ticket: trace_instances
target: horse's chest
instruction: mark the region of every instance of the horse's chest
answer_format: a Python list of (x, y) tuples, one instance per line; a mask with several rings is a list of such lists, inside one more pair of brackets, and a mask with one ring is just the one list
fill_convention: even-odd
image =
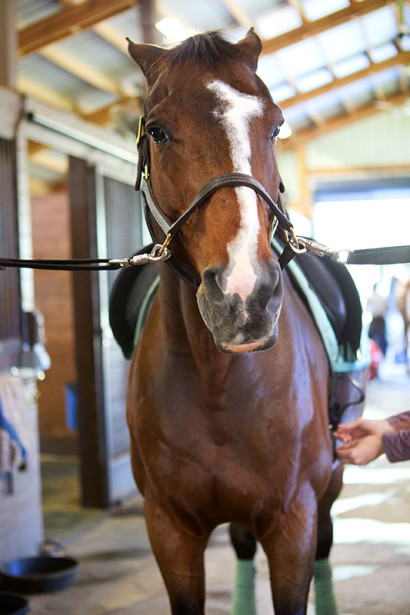
[[(238, 409), (209, 413), (192, 408), (190, 412), (185, 412), (174, 403), (175, 412), (161, 417), (154, 426), (151, 421), (140, 424), (140, 440), (147, 467), (151, 467), (151, 474), (158, 490), (167, 498), (176, 496), (184, 485), (184, 499), (187, 492), (202, 502), (217, 500), (219, 506), (226, 498), (251, 503), (280, 488), (290, 480), (296, 470), (299, 443), (291, 424), (284, 425), (281, 421), (265, 417), (264, 413), (250, 410), (247, 416), (242, 416)], [(290, 460), (293, 456), (295, 463)]]

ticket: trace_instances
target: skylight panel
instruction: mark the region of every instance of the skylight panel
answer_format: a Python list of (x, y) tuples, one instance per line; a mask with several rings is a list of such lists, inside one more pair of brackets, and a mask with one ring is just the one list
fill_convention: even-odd
[(306, 18), (310, 21), (314, 21), (328, 15), (340, 10), (349, 6), (349, 0), (334, 0), (330, 3), (329, 0), (303, 0), (302, 4), (303, 8)]
[(370, 78), (365, 78), (353, 82), (347, 85), (340, 89), (340, 95), (345, 98), (350, 100), (354, 106), (360, 106), (373, 99), (374, 95), (374, 84)]
[(366, 50), (366, 41), (362, 27), (359, 21), (351, 21), (326, 31), (318, 35), (321, 44), (327, 58), (333, 63)]
[(366, 68), (371, 64), (368, 58), (365, 54), (358, 54), (347, 59), (337, 63), (333, 65), (333, 71), (336, 77), (341, 78)]
[(318, 70), (303, 76), (297, 79), (296, 84), (300, 92), (307, 92), (315, 89), (329, 83), (334, 79), (330, 71), (326, 68), (322, 68)]
[(324, 59), (318, 45), (314, 39), (307, 39), (282, 49), (276, 53), (286, 73), (291, 75), (297, 77), (323, 67), (324, 63)]
[(302, 25), (300, 13), (291, 6), (285, 6), (270, 11), (255, 19), (256, 29), (260, 36), (265, 39), (269, 39), (294, 29)]
[(296, 95), (296, 90), (291, 84), (287, 83), (283, 83), (271, 89), (270, 88), (270, 92), (274, 102), (278, 104), (284, 100), (288, 99)]
[(290, 127), (293, 132), (314, 126), (314, 124), (308, 112), (306, 105), (299, 104), (289, 108), (285, 110), (284, 115), (286, 121)]
[(285, 81), (285, 77), (284, 73), (279, 64), (276, 60), (274, 55), (270, 55), (262, 56), (259, 60), (257, 74), (262, 79), (269, 89)]
[(235, 0), (237, 5), (244, 11), (250, 14), (255, 15), (266, 11), (266, 12), (283, 4), (283, 0)]
[(376, 47), (370, 50), (370, 56), (373, 62), (378, 63), (386, 60), (397, 55), (397, 50), (396, 46), (392, 43), (387, 43)]
[(390, 96), (400, 91), (401, 90), (400, 77), (400, 73), (398, 67), (394, 67), (378, 73), (375, 77), (377, 81), (381, 86), (385, 95)]
[(286, 109), (284, 114), (286, 121), (290, 124), (294, 124), (301, 121), (308, 116), (306, 105), (302, 104), (297, 104)]
[(161, 0), (161, 9), (164, 14), (170, 14), (183, 24), (199, 32), (222, 29), (228, 27), (233, 24), (234, 20), (231, 14), (223, 3), (218, 0), (207, 0), (207, 2), (188, 2), (185, 0)]
[(392, 7), (387, 6), (363, 16), (362, 21), (369, 44), (373, 47), (380, 45), (380, 44), (393, 39), (397, 36), (397, 25), (394, 11)]
[(410, 51), (410, 35), (408, 34), (401, 38), (400, 45), (401, 50), (404, 51)]
[(36, 2), (26, 2), (23, 0), (16, 0), (16, 16), (20, 28), (27, 27), (27, 26), (40, 21), (60, 12), (61, 7), (58, 1), (54, 0), (36, 0)]
[(318, 113), (324, 119), (334, 117), (343, 113), (343, 108), (339, 94), (335, 91), (331, 91), (311, 99), (306, 103), (307, 113), (311, 109), (313, 113)]

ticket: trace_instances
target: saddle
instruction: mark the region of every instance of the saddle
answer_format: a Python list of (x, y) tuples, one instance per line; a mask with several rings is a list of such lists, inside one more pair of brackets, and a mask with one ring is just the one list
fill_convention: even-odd
[[(141, 265), (122, 269), (115, 279), (110, 293), (109, 308), (109, 320), (114, 337), (121, 348), (125, 358), (130, 359), (134, 348), (153, 299), (159, 282), (158, 263), (151, 262)], [(144, 253), (150, 253), (154, 245), (153, 243), (148, 246), (144, 246), (132, 256)]]
[[(360, 349), (362, 328), (362, 309), (358, 292), (349, 272), (346, 267), (333, 261), (328, 257), (322, 258), (312, 254), (307, 253), (298, 255), (286, 267), (294, 286), (311, 313), (324, 342), (333, 371), (354, 371)], [(109, 317), (113, 334), (125, 357), (130, 358), (153, 299), (159, 283), (158, 266), (155, 262), (121, 270), (115, 281), (110, 294)], [(278, 241), (273, 238), (272, 246), (276, 253), (282, 248)], [(152, 245), (141, 248), (136, 254), (148, 252), (152, 249)]]

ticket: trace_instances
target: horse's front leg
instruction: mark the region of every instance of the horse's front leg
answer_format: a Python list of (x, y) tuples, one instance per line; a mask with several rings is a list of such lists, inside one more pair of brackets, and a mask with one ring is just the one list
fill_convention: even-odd
[(315, 611), (316, 615), (338, 615), (338, 609), (334, 593), (331, 568), (329, 558), (330, 551), (333, 543), (333, 525), (330, 512), (332, 504), (338, 496), (341, 490), (343, 482), (343, 466), (339, 463), (333, 471), (331, 480), (325, 493), (319, 503), (318, 512), (318, 526), (317, 545), (314, 569), (315, 603)]
[(203, 615), (205, 598), (204, 565), (204, 553), (209, 535), (198, 538), (187, 532), (175, 522), (168, 512), (157, 502), (147, 496), (144, 503), (144, 512), (150, 543), (165, 583), (170, 601), (172, 615)]
[(282, 512), (273, 529), (267, 535), (260, 537), (260, 541), (268, 558), (273, 602), (275, 615), (305, 615), (307, 607), (307, 600), (310, 583), (312, 577), (316, 543), (317, 503), (313, 491), (309, 485), (305, 485), (300, 491), (298, 498), (287, 510)]

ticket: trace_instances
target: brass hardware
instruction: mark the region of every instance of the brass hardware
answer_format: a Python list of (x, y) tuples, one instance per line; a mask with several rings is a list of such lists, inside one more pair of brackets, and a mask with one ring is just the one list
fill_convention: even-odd
[(141, 140), (141, 139), (145, 134), (145, 129), (144, 116), (140, 116), (139, 119), (137, 134), (136, 144), (138, 146)]
[(161, 256), (165, 249), (168, 248), (169, 245), (173, 237), (172, 234), (168, 233), (168, 234), (162, 245), (158, 254), (158, 256)]

